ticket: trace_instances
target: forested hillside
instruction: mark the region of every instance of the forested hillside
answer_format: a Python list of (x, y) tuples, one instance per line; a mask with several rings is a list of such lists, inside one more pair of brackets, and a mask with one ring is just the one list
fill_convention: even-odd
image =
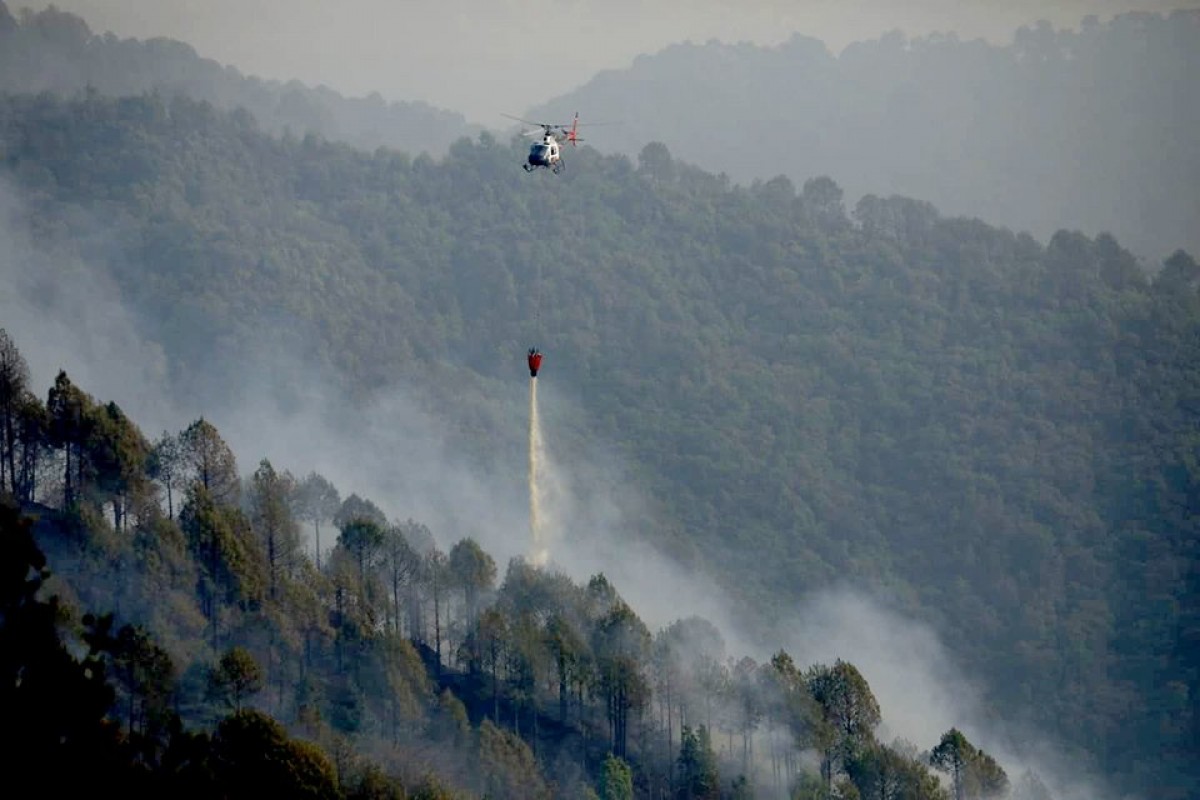
[[(986, 691), (990, 705), (1033, 718), (1046, 734), (1070, 743), (1076, 765), (1100, 769), (1114, 788), (1156, 798), (1195, 797), (1198, 719), (1196, 506), (1200, 343), (1200, 268), (1181, 250), (1150, 276), (1112, 237), (1059, 232), (1046, 243), (974, 220), (943, 217), (928, 203), (902, 197), (864, 197), (848, 214), (838, 184), (817, 176), (797, 188), (785, 177), (744, 188), (675, 160), (661, 143), (645, 146), (636, 162), (580, 148), (561, 177), (520, 171), (521, 150), (484, 137), (456, 142), (445, 161), (305, 139), (269, 137), (249, 117), (183, 98), (9, 95), (0, 104), (3, 180), (21, 198), (17, 224), (36, 245), (13, 280), (24, 297), (54, 313), (54, 282), (89, 270), (109, 273), (148, 339), (161, 345), (180, 394), (218, 399), (231, 378), (220, 369), (245, 348), (303, 343), (359, 397), (402, 384), (463, 427), (461, 446), (483, 460), (512, 436), (489, 411), (489, 389), (520, 377), (521, 355), (535, 333), (548, 355), (547, 373), (579, 402), (567, 439), (607, 442), (631, 462), (630, 476), (663, 510), (638, 521), (637, 534), (713, 573), (768, 628), (812, 588), (840, 580), (880, 595), (935, 627)], [(475, 375), (483, 391), (461, 392), (463, 382), (429, 376)]]
[(178, 92), (228, 110), (242, 107), (252, 111), (262, 128), (280, 135), (286, 131), (301, 137), (310, 132), (370, 149), (385, 145), (410, 152), (443, 155), (452, 140), (477, 133), (480, 126), (470, 125), (462, 115), (417, 102), (385, 102), (377, 93), (364, 98), (347, 98), (325, 86), (309, 87), (297, 81), (279, 82), (243, 75), (235, 68), (200, 56), (189, 44), (169, 39), (122, 39), (111, 33), (95, 34), (81, 17), (51, 7), (37, 12), (22, 8), (17, 16), (0, 0), (0, 91), (75, 93), (89, 88), (107, 95), (125, 95), (156, 91), (168, 97)]
[(1061, 227), (1094, 236), (1107, 231), (1140, 256), (1156, 261), (1180, 247), (1200, 251), (1200, 140), (1189, 132), (1200, 129), (1200, 83), (1183, 76), (1200, 74), (1200, 10), (1168, 14), (1126, 13), (1104, 22), (1085, 18), (1077, 30), (1056, 30), (1044, 22), (1018, 29), (1009, 44), (999, 45), (918, 31), (896, 32), (831, 53), (821, 42), (798, 34), (778, 48), (729, 43), (681, 44), (638, 58), (629, 69), (602, 72), (581, 88), (528, 111), (531, 119), (581, 117), (624, 124), (596, 129), (590, 140), (604, 151), (635, 155), (648, 140), (665, 141), (679, 157), (742, 181), (785, 174), (800, 182), (815, 174), (829, 174), (854, 198), (869, 193), (917, 197), (934, 203), (942, 212), (970, 215), (1046, 238)]
[[(0, 328), (0, 706), (15, 737), (0, 754), (9, 790), (21, 795), (103, 793), (133, 798), (316, 798), (342, 800), (487, 798), (494, 800), (681, 798), (811, 798), (899, 793), (917, 800), (950, 800), (938, 772), (958, 798), (1051, 798), (1038, 775), (1026, 770), (1014, 784), (997, 761), (952, 727), (925, 751), (902, 739), (883, 741), (881, 707), (857, 667), (843, 660), (801, 668), (784, 649), (762, 664), (730, 650), (712, 622), (690, 614), (652, 632), (602, 572), (582, 583), (515, 557), (498, 586), (496, 561), (470, 537), (441, 550), (427, 525), (389, 519), (371, 500), (341, 491), (317, 472), (300, 479), (263, 458), (248, 477), (217, 429), (203, 418), (151, 442), (117, 404), (96, 399), (60, 371), (41, 402), (17, 343)], [(306, 553), (300, 527), (333, 523), (337, 544)]]

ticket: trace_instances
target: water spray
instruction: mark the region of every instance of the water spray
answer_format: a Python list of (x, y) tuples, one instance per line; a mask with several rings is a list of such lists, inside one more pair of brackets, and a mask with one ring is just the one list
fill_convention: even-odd
[(538, 411), (537, 388), (537, 375), (530, 375), (530, 409), (528, 482), (529, 486), (531, 537), (532, 541), (531, 560), (534, 565), (543, 566), (548, 559), (548, 551), (542, 529), (539, 481), (543, 460), (543, 448)]

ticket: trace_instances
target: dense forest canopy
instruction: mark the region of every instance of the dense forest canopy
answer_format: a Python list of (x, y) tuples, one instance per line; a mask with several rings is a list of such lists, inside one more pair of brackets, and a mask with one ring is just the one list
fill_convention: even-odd
[(1200, 73), (1200, 11), (1193, 9), (1168, 14), (1124, 13), (1104, 22), (1089, 16), (1074, 30), (1056, 30), (1045, 21), (1018, 29), (1008, 45), (958, 39), (953, 33), (908, 36), (898, 31), (832, 53), (818, 40), (798, 34), (777, 47), (712, 42), (679, 44), (639, 58), (628, 69), (605, 71), (578, 89), (528, 111), (532, 119), (582, 117), (625, 124), (596, 129), (589, 141), (606, 151), (635, 155), (648, 140), (666, 141), (678, 156), (738, 180), (769, 179), (782, 172), (798, 182), (818, 174), (830, 174), (853, 198), (868, 193), (917, 197), (934, 203), (942, 212), (971, 215), (1047, 238), (1060, 228), (1079, 229), (1091, 236), (1108, 231), (1136, 253), (1155, 262), (1181, 247), (1200, 252), (1200, 145), (1193, 132), (1200, 128), (1200, 84), (1186, 77)]
[[(272, 136), (248, 113), (163, 94), (110, 98), (92, 90), (69, 97), (13, 93), (0, 97), (3, 210), (0, 314), (33, 326), (37, 317), (59, 319), (89, 338), (87, 307), (65, 304), (75, 288), (103, 276), (136, 323), (136, 359), (155, 352), (178, 398), (212, 410), (245, 401), (244, 353), (260, 353), (255, 386), (273, 384), (272, 358), (292, 359), (345, 388), (344, 415), (399, 388), (457, 432), (445, 444), (488, 468), (519, 462), (523, 420), (506, 405), (531, 337), (548, 353), (545, 378), (562, 393), (555, 447), (569, 473), (594, 441), (609, 444), (649, 502), (628, 532), (715, 577), (767, 633), (812, 589), (843, 581), (933, 625), (997, 710), (1028, 718), (1117, 789), (1161, 798), (1194, 797), (1199, 687), (1196, 527), (1200, 392), (1200, 267), (1182, 250), (1148, 273), (1114, 238), (1060, 231), (1043, 242), (903, 196), (866, 195), (852, 205), (829, 177), (777, 178), (743, 187), (675, 159), (663, 143), (646, 145), (635, 160), (579, 148), (560, 177), (521, 173), (521, 143), (458, 139), (444, 161), (383, 149), (368, 153), (316, 136)], [(230, 621), (271, 606), (304, 566), (293, 558), (282, 575), (251, 541), (293, 536), (269, 500), (272, 470), (253, 471), (261, 502), (235, 515), (234, 482), (202, 482), (172, 511), (198, 562), (156, 555), (196, 580), (190, 647), (227, 644)], [(63, 424), (45, 444), (62, 470), (43, 502), (56, 498), (65, 513), (86, 496), (113, 519), (83, 527), (166, 537), (149, 506), (130, 511), (142, 447), (119, 408), (92, 401), (67, 381), (50, 392)], [(822, 739), (819, 778), (876, 781), (895, 750), (838, 750), (874, 725), (844, 719), (845, 739)], [(365, 582), (380, 531), (338, 524), (339, 580)], [(611, 619), (591, 638), (626, 659), (654, 633), (610, 601)], [(705, 732), (674, 720), (673, 751), (684, 750), (697, 797), (710, 779)], [(638, 686), (611, 685), (608, 739), (638, 732)], [(519, 664), (504, 673), (515, 694), (506, 701), (540, 719)], [(370, 623), (409, 632), (395, 596)], [(794, 709), (810, 714), (821, 672), (800, 681)], [(487, 747), (519, 763), (520, 748), (493, 725)], [(975, 751), (951, 735), (943, 752), (951, 770)], [(71, 409), (87, 409), (100, 439), (68, 425)], [(314, 617), (340, 676), (344, 651)], [(358, 707), (348, 699), (334, 728), (346, 731)], [(418, 641), (436, 650), (440, 634), (423, 622)], [(200, 425), (186, 441), (215, 445), (215, 433)], [(27, 475), (10, 446), (5, 476)], [(624, 773), (617, 763), (605, 772), (618, 787)], [(460, 658), (487, 661), (480, 646)], [(376, 498), (399, 510), (407, 498)], [(838, 685), (859, 685), (847, 669)]]
[[(1047, 239), (1059, 228), (1112, 234), (1141, 258), (1156, 263), (1178, 248), (1200, 252), (1200, 158), (1192, 131), (1200, 127), (1200, 89), (1185, 77), (1200, 72), (1200, 26), (1196, 9), (1165, 14), (1129, 12), (1104, 21), (1089, 16), (1071, 31), (1040, 22), (1018, 29), (1008, 45), (959, 40), (954, 34), (907, 35), (899, 31), (852, 44), (838, 54), (800, 33), (778, 47), (713, 42), (680, 44), (638, 58), (629, 69), (607, 71), (568, 94), (522, 112), (527, 118), (565, 120), (581, 110), (583, 123), (609, 122), (586, 135), (601, 150), (635, 157), (647, 141), (666, 141), (678, 157), (745, 182), (785, 174), (798, 184), (813, 175), (830, 174), (851, 196), (896, 194), (932, 201), (943, 213), (972, 215)], [(161, 38), (142, 41), (95, 33), (76, 15), (54, 10), (10, 12), (0, 4), (0, 90), (73, 92), (90, 87), (105, 94), (182, 93), (224, 109), (248, 108), (267, 132), (319, 135), (369, 149), (384, 146), (441, 157), (454, 140), (480, 132), (461, 115), (419, 103), (385, 102), (377, 95), (348, 99), (326, 88), (262, 80), (201, 57), (187, 43)]]
[[(216, 428), (202, 418), (151, 443), (114, 403), (98, 402), (60, 371), (43, 405), (30, 388), (27, 365), (11, 337), (0, 328), (0, 464), (0, 691), (0, 705), (17, 736), (0, 756), (16, 793), (120, 792), (125, 797), (290, 797), (415, 800), (650, 797), (723, 798), (844, 796), (878, 791), (927, 800), (1051, 797), (1042, 779), (1027, 769), (1015, 785), (999, 763), (953, 726), (926, 752), (902, 739), (882, 740), (880, 705), (860, 672), (843, 659), (801, 670), (783, 649), (763, 663), (731, 656), (713, 623), (692, 615), (651, 633), (602, 573), (582, 584), (514, 558), (499, 586), (496, 562), (469, 537), (443, 551), (420, 522), (390, 522), (369, 499), (341, 494), (319, 473), (300, 479), (263, 459), (239, 487), (237, 462)], [(314, 560), (299, 546), (299, 523), (330, 522), (339, 530), (336, 545)], [(104, 615), (87, 610), (98, 603), (121, 609)]]

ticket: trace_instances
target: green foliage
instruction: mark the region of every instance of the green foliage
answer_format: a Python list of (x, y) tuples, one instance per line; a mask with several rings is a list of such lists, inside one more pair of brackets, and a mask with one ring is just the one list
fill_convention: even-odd
[(169, 654), (157, 644), (151, 635), (142, 627), (125, 625), (118, 632), (115, 639), (105, 641), (105, 649), (112, 653), (113, 673), (121, 688), (127, 705), (126, 716), (130, 734), (140, 733), (148, 739), (161, 738), (172, 718), (171, 702), (174, 696), (175, 667)]
[(15, 449), (9, 445), (10, 473), (16, 477), (12, 485), (12, 495), (22, 502), (33, 502), (38, 486), (45, 446), (49, 439), (50, 421), (48, 410), (31, 391), (24, 391), (14, 403), (12, 423), (14, 431), (8, 442), (17, 444)]
[(872, 743), (858, 749), (846, 763), (847, 776), (862, 797), (871, 800), (948, 800), (948, 795), (926, 766), (884, 745)]
[(289, 738), (278, 722), (257, 711), (244, 709), (222, 720), (214, 733), (212, 747), (216, 778), (231, 798), (259, 797), (266, 792), (276, 796), (334, 800), (340, 797), (334, 767), (327, 756), (314, 744)]
[(809, 694), (819, 709), (824, 725), (817, 727), (815, 740), (823, 752), (823, 770), (829, 782), (838, 769), (846, 771), (858, 754), (874, 744), (874, 730), (881, 720), (880, 708), (866, 681), (853, 665), (838, 659), (832, 667), (818, 664), (806, 671), (803, 679)]
[(300, 548), (299, 533), (287, 501), (294, 489), (295, 482), (289, 474), (278, 474), (268, 460), (263, 459), (251, 479), (251, 522), (263, 546), (267, 564), (269, 597), (276, 599), (283, 579), (292, 575), (297, 566)]
[(358, 567), (359, 590), (366, 593), (369, 589), (368, 574), (373, 568), (377, 556), (382, 549), (386, 539), (386, 529), (374, 520), (363, 517), (357, 517), (346, 523), (341, 529), (338, 544), (348, 552)]
[[(387, 527), (387, 519), (385, 514), (375, 503), (356, 494), (351, 494), (340, 505), (333, 517), (334, 524), (342, 530), (357, 522), (373, 524), (380, 528)], [(319, 500), (326, 502), (336, 494), (336, 490), (330, 493), (329, 488), (317, 482), (315, 488)]]
[[(639, 124), (607, 127), (593, 141), (604, 150), (636, 157), (649, 138), (668, 143), (675, 157), (744, 183), (767, 181), (781, 173), (800, 183), (809, 175), (831, 174), (851, 192), (897, 192), (931, 201), (947, 212), (978, 215), (997, 224), (1047, 238), (1057, 227), (1113, 232), (1143, 255), (1157, 257), (1178, 246), (1200, 249), (1191, 176), (1179, 175), (1173, 165), (1195, 162), (1196, 143), (1179, 133), (1197, 126), (1200, 90), (1180, 77), (1200, 70), (1196, 6), (1177, 3), (1166, 13), (1131, 12), (1047, 22), (1030, 15), (1019, 29), (1000, 31), (992, 42), (948, 32), (893, 31), (842, 48), (799, 33), (775, 45), (715, 40), (679, 43), (640, 58), (625, 69), (607, 71), (574, 90), (526, 111), (532, 119), (565, 118), (577, 109), (595, 109)], [(766, 144), (756, 150), (731, 144), (745, 141), (750, 120), (765, 122)], [(1024, 119), (1019, 142), (1011, 135), (1015, 119)], [(940, 126), (936, 143), (927, 136), (932, 120)], [(1131, 113), (1143, 122), (1126, 128)]]
[[(313, 341), (319, 365), (356, 390), (346, 409), (399, 382), (448, 423), (447, 448), (490, 466), (521, 450), (520, 431), (496, 409), (528, 334), (528, 298), (539, 297), (546, 351), (566, 354), (548, 374), (578, 396), (560, 421), (562, 458), (583, 463), (580, 441), (610, 441), (653, 509), (637, 521), (639, 535), (709, 571), (737, 602), (770, 622), (793, 611), (802, 593), (836, 579), (880, 593), (935, 628), (998, 708), (1024, 709), (1085, 768), (1102, 764), (1117, 789), (1195, 784), (1195, 761), (1185, 757), (1198, 714), (1193, 509), (1200, 505), (1195, 410), (1199, 306), (1193, 258), (1181, 252), (1160, 272), (1143, 266), (1111, 238), (1062, 232), (1045, 243), (973, 220), (944, 218), (916, 199), (874, 197), (846, 217), (844, 191), (829, 179), (738, 187), (671, 157), (669, 174), (653, 178), (624, 159), (580, 149), (575, 168), (533, 194), (514, 168), (517, 147), (461, 141), (447, 162), (261, 134), (242, 118), (184, 98), (84, 96), (70, 100), (22, 94), (0, 97), (3, 173), (30, 206), (31, 239), (54, 243), (54, 252), (35, 254), (29, 272), (60, 278), (104, 269), (169, 355), (178, 392), (202, 407), (229, 392), (228, 373), (249, 341), (280, 351), (298, 339)], [(179, 520), (215, 652), (265, 608), (304, 623), (306, 667), (354, 664), (375, 631), (399, 624), (401, 591), (369, 591), (386, 550), (363, 549), (271, 600), (271, 575), (254, 527), (236, 508), (233, 456), (200, 420), (190, 428), (192, 487)], [(491, 662), (519, 693), (560, 671), (582, 707), (593, 687), (612, 707), (614, 731), (650, 697), (646, 651), (617, 647), (619, 594), (601, 575), (566, 602), (546, 577), (511, 569), (501, 591), (506, 633)], [(87, 506), (78, 517), (91, 519), (102, 501), (85, 426), (110, 414), (61, 375), (44, 404), (25, 403), (19, 453), (34, 454), (22, 488), (54, 485), (39, 501)], [(420, 641), (460, 631), (437, 555), (427, 559), (405, 607), (408, 635)], [(799, 741), (822, 742), (835, 718), (803, 709), (813, 693), (793, 688), (777, 696)], [(80, 207), (114, 224), (113, 237), (133, 244), (118, 264), (76, 226)], [(172, 573), (170, 548), (147, 548), (148, 513), (138, 547), (162, 577)], [(288, 324), (260, 316), (265, 306), (278, 308)]]
[(973, 746), (959, 730), (952, 728), (943, 735), (937, 746), (930, 751), (930, 765), (952, 777), (955, 800), (981, 800), (1005, 796), (1010, 788), (1007, 776), (998, 763), (989, 755)]
[(326, 699), (325, 714), (334, 730), (344, 734), (354, 735), (363, 729), (367, 705), (362, 688), (346, 674), (340, 674), (330, 688)]
[(479, 727), (479, 763), (484, 776), (484, 791), (487, 796), (496, 800), (547, 800), (553, 795), (541, 774), (532, 752), (524, 741), (512, 732), (500, 729), (485, 719)]
[(202, 418), (192, 423), (180, 436), (183, 457), (191, 472), (192, 480), (218, 503), (233, 504), (237, 502), (240, 492), (236, 461), (234, 454), (211, 422)]
[(191, 552), (201, 570), (201, 598), (216, 635), (216, 628), (224, 604), (237, 604), (243, 607), (250, 607), (260, 602), (267, 589), (265, 554), (256, 547), (251, 526), (238, 509), (218, 503), (203, 485), (203, 481), (196, 481), (180, 514), (179, 522)]
[(678, 786), (675, 792), (676, 800), (720, 800), (720, 780), (715, 755), (713, 751), (708, 730), (704, 725), (695, 730), (684, 724), (681, 731), (681, 745), (678, 760)]
[(476, 541), (468, 538), (459, 541), (449, 551), (447, 564), (450, 578), (463, 588), (470, 615), (473, 619), (477, 611), (479, 594), (492, 588), (496, 577), (496, 565), (491, 556), (482, 550)]
[(0, 492), (7, 491), (18, 497), (19, 487), (19, 472), (17, 465), (19, 418), (19, 409), (28, 393), (29, 367), (15, 343), (5, 329), (0, 328)]
[(827, 800), (828, 794), (824, 780), (812, 773), (806, 771), (799, 774), (790, 792), (790, 800)]
[(142, 491), (146, 484), (146, 467), (151, 447), (137, 428), (113, 402), (92, 409), (84, 456), (90, 465), (93, 487), (101, 500), (114, 503), (114, 527), (120, 530), (124, 523), (124, 508), (127, 498)]
[(80, 501), (85, 483), (93, 474), (85, 459), (84, 445), (90, 430), (90, 420), (93, 415), (94, 402), (90, 395), (74, 386), (65, 372), (60, 370), (48, 394), (46, 406), (48, 414), (48, 442), (50, 446), (62, 449), (64, 453), (63, 506), (69, 509)]
[(797, 748), (803, 750), (812, 749), (821, 754), (821, 773), (826, 782), (831, 782), (838, 737), (838, 732), (828, 717), (823, 706), (815, 699), (805, 673), (801, 673), (788, 653), (781, 650), (772, 656), (769, 669), (765, 670), (760, 677), (766, 714), (784, 725), (790, 732)]
[(433, 687), (416, 648), (406, 640), (395, 634), (373, 638), (367, 651), (359, 661), (357, 668), (361, 687), (366, 698), (377, 698), (378, 707), (386, 720), (385, 728), (394, 742), (421, 729), (426, 719), (426, 713), (434, 698)]
[(146, 465), (146, 473), (150, 479), (160, 482), (167, 493), (168, 511), (168, 519), (174, 519), (174, 496), (184, 476), (184, 455), (181, 437), (165, 432), (153, 443)]
[(241, 712), (245, 700), (263, 689), (263, 677), (261, 668), (251, 654), (242, 647), (236, 646), (226, 652), (212, 671), (209, 680), (210, 691), (215, 698), (237, 712)]
[[(31, 536), (29, 520), (20, 518), (18, 509), (0, 500), (0, 703), (10, 735), (0, 754), (9, 789), (20, 795), (44, 792), (54, 794), (79, 792), (85, 784), (93, 788), (113, 788), (124, 778), (117, 729), (106, 720), (115, 693), (107, 683), (103, 660), (92, 650), (80, 661), (71, 651), (77, 643), (59, 636), (65, 613), (57, 598), (38, 599), (38, 592), (48, 576), (45, 557)], [(45, 772), (45, 764), (71, 765)]]
[(388, 776), (376, 764), (366, 767), (354, 782), (343, 794), (345, 800), (407, 800), (408, 796), (402, 784), (395, 779)]
[(630, 715), (646, 706), (649, 702), (650, 688), (645, 672), (646, 660), (650, 647), (650, 635), (644, 624), (627, 604), (618, 600), (597, 622), (592, 638), (592, 646), (599, 686), (605, 697), (612, 739), (612, 751), (619, 756), (625, 758)]
[(300, 483), (291, 497), (293, 512), (297, 517), (312, 523), (314, 527), (316, 563), (319, 569), (323, 553), (320, 541), (320, 526), (324, 522), (333, 520), (343, 504), (338, 491), (326, 478), (312, 471)]
[(633, 800), (634, 795), (632, 771), (628, 763), (610, 752), (603, 761), (599, 796), (601, 800)]
[(685, 716), (709, 722), (713, 719), (713, 704), (727, 694), (729, 689), (724, 638), (712, 623), (699, 617), (693, 616), (675, 621), (660, 632), (656, 642), (659, 678), (669, 684)]

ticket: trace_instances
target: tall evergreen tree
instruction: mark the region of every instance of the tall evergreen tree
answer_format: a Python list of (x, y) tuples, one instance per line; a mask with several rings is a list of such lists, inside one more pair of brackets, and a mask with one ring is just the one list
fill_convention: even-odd
[(17, 445), (20, 427), (19, 423), (20, 407), (28, 390), (29, 372), (28, 364), (5, 329), (0, 328), (0, 491), (7, 489), (15, 496), (18, 492)]
[(942, 736), (938, 744), (930, 753), (930, 763), (937, 769), (946, 773), (951, 777), (955, 800), (985, 800), (1002, 796), (1007, 793), (1009, 786), (1007, 775), (994, 758), (978, 749), (956, 728), (952, 728)]
[(678, 762), (678, 785), (675, 791), (675, 800), (719, 800), (721, 795), (719, 774), (707, 727), (702, 725), (697, 730), (685, 725), (681, 728), (681, 746)]
[(472, 670), (478, 669), (481, 658), (478, 638), (478, 624), (481, 593), (493, 588), (496, 576), (496, 566), (494, 560), (471, 538), (458, 541), (450, 550), (447, 563), (447, 577), (463, 591), (466, 614), (467, 648), (469, 652), (469, 665)]
[(216, 503), (234, 505), (239, 501), (240, 487), (235, 456), (212, 423), (200, 417), (180, 434), (184, 458), (190, 469), (192, 477)]
[(301, 482), (294, 496), (295, 509), (294, 513), (299, 517), (313, 524), (314, 530), (314, 549), (316, 565), (320, 570), (322, 554), (320, 535), (321, 524), (334, 519), (342, 505), (342, 501), (339, 492), (326, 478), (315, 472), (310, 472)]
[(89, 428), (89, 420), (93, 403), (92, 398), (73, 384), (65, 372), (60, 370), (56, 377), (54, 386), (49, 390), (47, 402), (49, 443), (64, 452), (63, 493), (63, 505), (69, 509), (79, 501), (85, 476), (84, 447)]
[(601, 800), (633, 800), (634, 792), (631, 768), (625, 760), (609, 753), (603, 763), (601, 777), (601, 789), (599, 795)]
[(874, 742), (874, 730), (881, 720), (879, 705), (866, 681), (853, 665), (838, 659), (832, 667), (818, 664), (806, 671), (804, 678), (810, 694), (821, 710), (824, 720), (832, 730), (834, 738), (824, 750), (824, 767), (827, 782), (832, 780), (835, 770), (843, 769), (858, 751)]
[(271, 599), (277, 600), (282, 579), (291, 577), (295, 567), (299, 549), (299, 536), (288, 502), (295, 485), (288, 474), (279, 475), (267, 459), (263, 459), (251, 479), (251, 521), (265, 550), (268, 573), (268, 592)]
[(180, 436), (164, 431), (154, 443), (150, 452), (147, 471), (149, 477), (161, 483), (166, 492), (167, 498), (168, 519), (174, 519), (174, 495), (183, 477), (185, 465), (183, 447)]

